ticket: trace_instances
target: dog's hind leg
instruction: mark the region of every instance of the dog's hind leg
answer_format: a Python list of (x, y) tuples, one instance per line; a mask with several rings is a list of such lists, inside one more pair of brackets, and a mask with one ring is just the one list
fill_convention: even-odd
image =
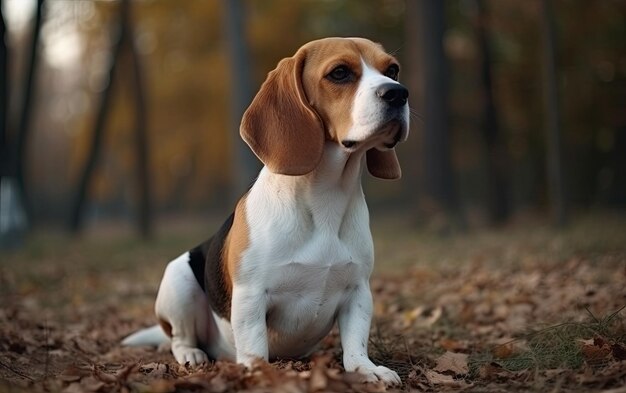
[(161, 282), (155, 305), (155, 311), (160, 324), (167, 335), (171, 337), (171, 350), (176, 360), (181, 364), (189, 363), (192, 367), (208, 361), (207, 353), (200, 348), (210, 349), (211, 344), (219, 334), (205, 293), (196, 279), (189, 263), (190, 253), (187, 252), (168, 264)]

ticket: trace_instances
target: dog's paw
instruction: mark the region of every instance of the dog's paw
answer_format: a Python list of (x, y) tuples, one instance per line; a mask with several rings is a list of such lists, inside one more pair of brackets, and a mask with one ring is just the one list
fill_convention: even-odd
[(185, 364), (189, 364), (189, 366), (194, 367), (198, 366), (204, 363), (208, 363), (208, 357), (206, 353), (200, 349), (196, 348), (179, 348), (173, 353), (178, 363), (185, 365)]
[(386, 367), (382, 366), (376, 366), (372, 367), (364, 366), (360, 366), (355, 371), (364, 376), (366, 382), (374, 382), (381, 381), (387, 386), (401, 385), (401, 380), (398, 374), (394, 371)]

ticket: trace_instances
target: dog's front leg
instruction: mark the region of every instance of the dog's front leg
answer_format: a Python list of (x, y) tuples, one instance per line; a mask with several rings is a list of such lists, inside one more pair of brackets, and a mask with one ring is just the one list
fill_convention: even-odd
[(231, 321), (234, 336), (236, 351), (236, 361), (250, 368), (257, 359), (268, 361), (268, 343), (266, 319), (267, 308), (266, 295), (263, 291), (253, 290), (236, 286), (233, 290), (232, 298)]
[(351, 297), (343, 306), (339, 311), (338, 320), (340, 334), (343, 351), (343, 361), (345, 370), (351, 372), (355, 371), (365, 376), (367, 381), (374, 382), (378, 380), (382, 381), (387, 385), (392, 385), (401, 384), (401, 380), (396, 372), (383, 366), (377, 366), (369, 359), (367, 349), (369, 333), (373, 309), (372, 298), (368, 282), (367, 281), (358, 285), (354, 290)]

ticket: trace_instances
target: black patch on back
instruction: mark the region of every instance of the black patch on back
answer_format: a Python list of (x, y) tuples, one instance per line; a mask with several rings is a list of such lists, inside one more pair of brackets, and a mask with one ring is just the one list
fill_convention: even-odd
[(213, 238), (212, 238), (207, 241), (189, 251), (189, 264), (198, 283), (201, 286), (202, 290), (206, 292), (205, 287), (204, 277), (205, 273), (205, 265), (208, 246)]
[(221, 317), (230, 320), (231, 302), (232, 295), (227, 285), (224, 269), (224, 264), (222, 259), (225, 240), (233, 224), (234, 218), (234, 213), (232, 213), (211, 240), (206, 255), (206, 264), (204, 280), (206, 291), (208, 295), (209, 303), (215, 312)]
[(230, 320), (231, 294), (225, 280), (224, 264), (222, 258), (226, 238), (232, 226), (234, 218), (233, 212), (214, 236), (190, 251), (189, 263), (196, 279), (204, 291), (207, 295), (210, 306), (220, 317)]

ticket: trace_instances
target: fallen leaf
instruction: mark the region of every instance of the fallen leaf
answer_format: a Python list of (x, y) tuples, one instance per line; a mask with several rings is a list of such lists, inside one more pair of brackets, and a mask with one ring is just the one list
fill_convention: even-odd
[(100, 381), (95, 378), (91, 376), (89, 376), (83, 379), (82, 379), (80, 383), (82, 387), (86, 390), (90, 392), (97, 392), (104, 388), (106, 385), (104, 382)]
[(468, 355), (461, 353), (456, 353), (448, 351), (439, 357), (436, 361), (436, 365), (433, 370), (443, 373), (452, 373), (455, 375), (465, 375), (469, 372), (468, 359)]
[(156, 378), (161, 377), (166, 374), (169, 370), (168, 364), (152, 362), (154, 363), (143, 364), (139, 369), (139, 371), (146, 374), (150, 374), (151, 377)]
[(438, 341), (440, 346), (447, 351), (449, 351), (467, 349), (467, 342), (463, 341), (456, 340), (448, 338), (442, 338), (442, 339)]
[(479, 367), (479, 374), (480, 378), (486, 380), (490, 380), (500, 376), (506, 373), (502, 366), (494, 362), (484, 364)]
[(149, 387), (148, 391), (155, 393), (169, 393), (177, 391), (175, 386), (174, 381), (168, 380), (158, 380), (153, 382), (152, 382)]
[(73, 382), (62, 391), (65, 393), (88, 393), (88, 391), (78, 382)]
[(218, 375), (211, 379), (210, 384), (210, 388), (208, 389), (212, 392), (219, 393), (225, 392), (228, 388), (228, 385), (224, 379), (221, 375)]
[(72, 382), (79, 381), (83, 377), (90, 375), (91, 372), (88, 370), (82, 369), (73, 365), (71, 365), (61, 372), (61, 374), (57, 377), (61, 380), (65, 382)]
[(311, 372), (311, 376), (309, 382), (309, 388), (311, 392), (325, 390), (328, 384), (328, 379), (325, 374), (324, 369), (320, 367), (315, 367)]
[(443, 385), (451, 387), (456, 387), (461, 388), (469, 386), (464, 380), (459, 380), (450, 375), (442, 374), (438, 372), (431, 370), (426, 370), (425, 375), (429, 383), (433, 385)]
[(591, 362), (597, 362), (606, 359), (611, 353), (611, 348), (605, 340), (595, 338), (591, 340), (581, 340), (582, 343), (581, 350), (586, 361)]
[(509, 343), (505, 344), (499, 345), (494, 348), (492, 352), (495, 358), (500, 359), (505, 359), (511, 357), (515, 352), (514, 347), (512, 343)]
[(403, 327), (405, 328), (411, 326), (419, 327), (424, 328), (430, 327), (439, 320), (443, 313), (442, 307), (437, 307), (433, 309), (427, 308), (423, 306), (419, 306), (411, 310), (405, 312), (402, 314), (403, 320)]

